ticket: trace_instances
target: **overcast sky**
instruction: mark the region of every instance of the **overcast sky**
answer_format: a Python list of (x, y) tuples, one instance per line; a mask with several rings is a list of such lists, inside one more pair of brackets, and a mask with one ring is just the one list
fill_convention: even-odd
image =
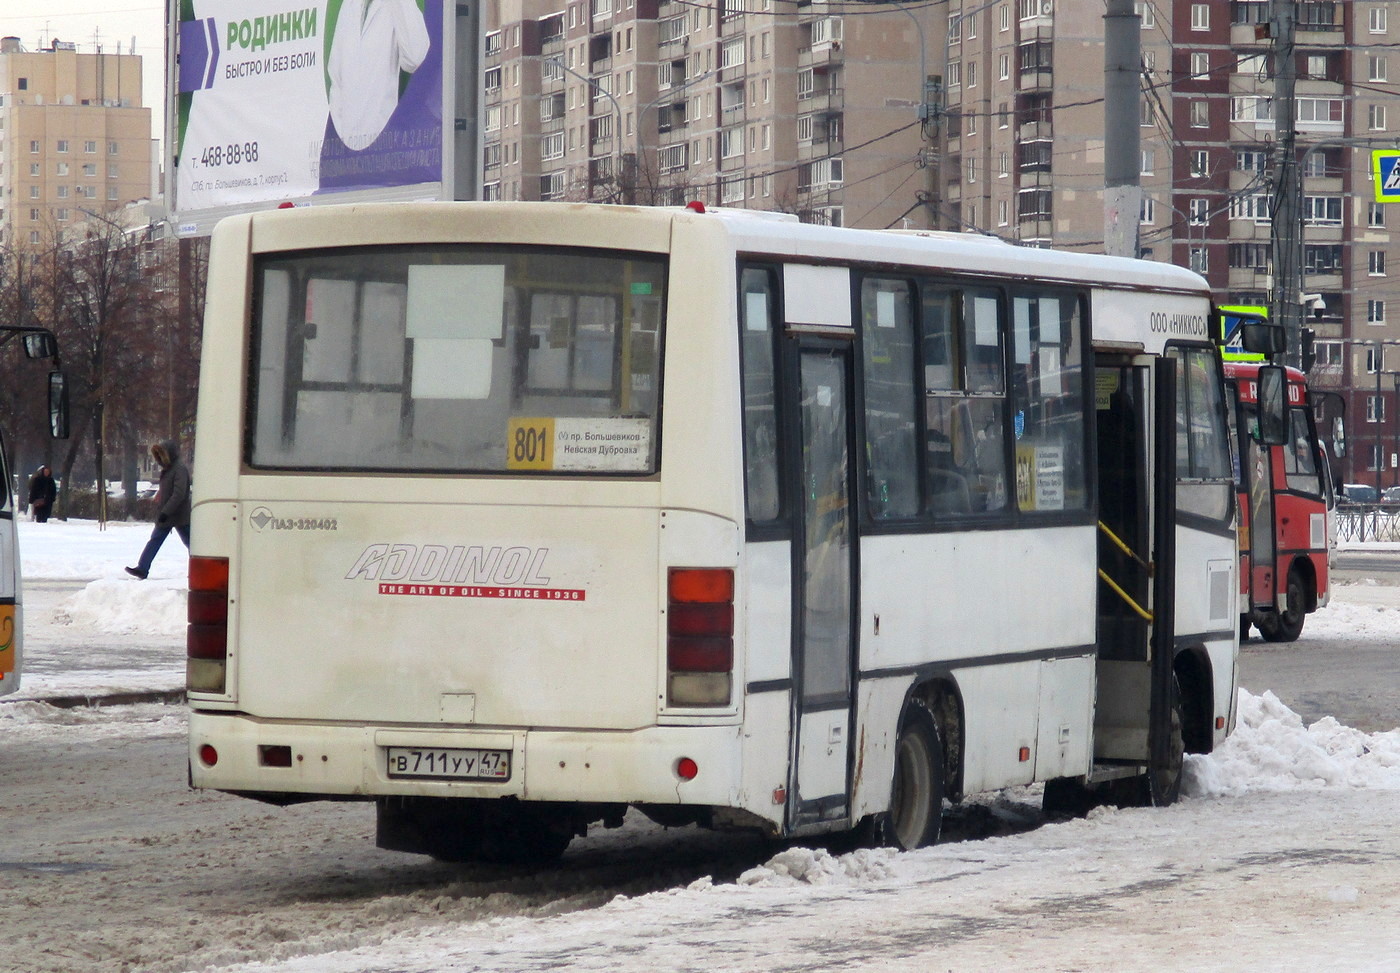
[(38, 50), (53, 39), (76, 42), (81, 53), (94, 53), (99, 43), (104, 53), (131, 53), (134, 38), (134, 52), (143, 57), (144, 104), (153, 110), (154, 137), (161, 138), (163, 122), (164, 52), (164, 5), (162, 0), (4, 0), (0, 5), (0, 34), (19, 37), (27, 50)]

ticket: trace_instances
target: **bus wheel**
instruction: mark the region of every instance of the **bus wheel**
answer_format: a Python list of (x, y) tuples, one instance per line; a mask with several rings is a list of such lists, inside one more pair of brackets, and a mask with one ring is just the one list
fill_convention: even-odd
[(922, 701), (915, 700), (906, 710), (901, 723), (895, 749), (895, 763), (889, 813), (886, 825), (886, 843), (905, 851), (936, 843), (940, 834), (944, 791), (944, 763), (940, 736), (936, 722)]
[(1300, 636), (1304, 625), (1307, 601), (1304, 583), (1300, 573), (1295, 569), (1291, 569), (1288, 576), (1285, 604), (1286, 610), (1270, 612), (1265, 616), (1266, 620), (1259, 630), (1269, 642), (1293, 642)]

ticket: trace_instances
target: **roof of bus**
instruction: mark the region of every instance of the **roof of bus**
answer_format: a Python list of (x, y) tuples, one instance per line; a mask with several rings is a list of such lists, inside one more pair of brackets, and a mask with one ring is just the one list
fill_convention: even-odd
[(793, 217), (777, 219), (778, 214), (729, 209), (710, 209), (705, 215), (692, 214), (696, 219), (716, 216), (724, 221), (739, 251), (791, 255), (815, 259), (849, 258), (856, 254), (864, 262), (916, 263), (948, 270), (1081, 281), (1108, 286), (1141, 287), (1196, 292), (1209, 297), (1209, 285), (1198, 273), (1161, 262), (1014, 245), (999, 238), (980, 234), (917, 230), (869, 230), (802, 224)]
[[(720, 221), (737, 252), (815, 262), (858, 259), (862, 262), (913, 265), (957, 272), (1068, 281), (1129, 288), (1145, 287), (1210, 296), (1207, 281), (1192, 271), (1161, 262), (1020, 246), (993, 237), (967, 233), (839, 228), (800, 223), (790, 214), (723, 208), (608, 206), (588, 203), (494, 202), (449, 202), (332, 204), (260, 212), (247, 217), (255, 225), (286, 226), (283, 220), (312, 220), (353, 208), (366, 217), (391, 214), (401, 217), (410, 206), (437, 223), (429, 214), (490, 209), (498, 225), (512, 222), (511, 211), (519, 213), (521, 224), (563, 225), (583, 219), (588, 223), (612, 219), (639, 229), (647, 224), (659, 231), (669, 221), (673, 232), (694, 221)], [(375, 237), (391, 236), (407, 222), (397, 219), (376, 222)], [(620, 231), (615, 238), (626, 241), (628, 234)]]

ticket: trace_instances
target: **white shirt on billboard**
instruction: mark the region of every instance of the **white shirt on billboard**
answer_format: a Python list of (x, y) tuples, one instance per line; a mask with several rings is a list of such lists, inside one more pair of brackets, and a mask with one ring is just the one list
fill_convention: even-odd
[(398, 103), (400, 72), (414, 72), (428, 55), (430, 40), (423, 17), (414, 0), (345, 0), (338, 17), (329, 58), (329, 109), (336, 130), (345, 145), (352, 150), (364, 150), (380, 135)]

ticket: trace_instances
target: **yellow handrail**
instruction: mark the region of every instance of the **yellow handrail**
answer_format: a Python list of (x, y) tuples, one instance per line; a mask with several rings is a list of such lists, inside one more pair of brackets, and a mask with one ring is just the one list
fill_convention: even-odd
[(1131, 597), (1100, 568), (1098, 572), (1099, 577), (1128, 604), (1133, 611), (1150, 624), (1153, 620), (1152, 613), (1144, 609)]

